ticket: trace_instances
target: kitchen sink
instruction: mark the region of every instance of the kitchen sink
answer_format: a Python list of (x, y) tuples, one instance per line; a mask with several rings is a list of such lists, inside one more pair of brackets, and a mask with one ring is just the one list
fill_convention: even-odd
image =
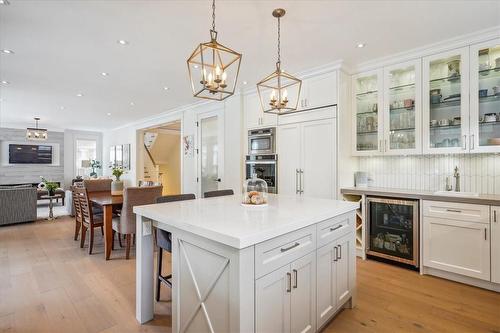
[(433, 193), (435, 194), (433, 195), (453, 196), (462, 197), (478, 197), (479, 195), (479, 193), (471, 192), (465, 192), (447, 191), (437, 191)]

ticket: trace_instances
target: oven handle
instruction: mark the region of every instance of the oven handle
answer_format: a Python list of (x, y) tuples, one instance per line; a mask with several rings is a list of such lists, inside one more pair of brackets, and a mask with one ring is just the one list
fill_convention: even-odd
[(266, 137), (271, 136), (274, 134), (272, 133), (258, 133), (260, 134), (250, 135), (249, 138), (250, 140), (253, 139), (261, 137), (266, 136)]
[(244, 163), (249, 164), (276, 164), (276, 161), (247, 161)]

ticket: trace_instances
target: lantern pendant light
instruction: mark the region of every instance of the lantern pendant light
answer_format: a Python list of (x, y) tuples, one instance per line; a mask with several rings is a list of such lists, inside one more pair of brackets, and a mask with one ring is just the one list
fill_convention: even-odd
[(263, 113), (272, 113), (280, 115), (295, 112), (297, 109), (300, 96), (302, 81), (281, 69), (280, 30), (280, 20), (286, 13), (284, 9), (278, 8), (273, 11), (272, 14), (278, 20), (277, 57), (276, 68), (274, 72), (256, 84)]
[(47, 129), (40, 128), (38, 127), (38, 123), (41, 119), (37, 117), (34, 118), (35, 122), (35, 128), (29, 127), (27, 128), (26, 133), (26, 139), (29, 140), (40, 141), (47, 140), (48, 138), (48, 133)]
[(211, 41), (199, 44), (188, 59), (187, 62), (191, 84), (194, 97), (216, 100), (220, 101), (234, 94), (239, 72), (242, 54), (239, 53), (217, 42), (217, 32), (215, 28), (215, 0), (212, 1), (212, 28), (210, 31)]

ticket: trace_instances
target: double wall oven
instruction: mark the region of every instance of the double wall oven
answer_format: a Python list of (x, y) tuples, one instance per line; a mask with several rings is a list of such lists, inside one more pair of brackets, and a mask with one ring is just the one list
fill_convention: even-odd
[(276, 140), (276, 128), (266, 128), (264, 129), (248, 130), (248, 154), (245, 161), (246, 171), (246, 179), (250, 179), (254, 173), (257, 177), (267, 182), (269, 193), (277, 193), (278, 185), (277, 169), (278, 158), (275, 150)]
[(409, 265), (415, 267), (419, 267), (419, 233), (418, 200), (409, 200), (375, 197), (367, 197), (367, 227), (368, 227), (366, 252), (368, 256), (373, 256)]

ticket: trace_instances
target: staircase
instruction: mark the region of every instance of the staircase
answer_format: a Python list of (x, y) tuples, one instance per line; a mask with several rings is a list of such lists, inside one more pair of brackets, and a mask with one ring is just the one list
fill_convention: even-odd
[(144, 144), (148, 150), (151, 150), (155, 142), (158, 135), (157, 133), (151, 132), (145, 132), (144, 135)]

